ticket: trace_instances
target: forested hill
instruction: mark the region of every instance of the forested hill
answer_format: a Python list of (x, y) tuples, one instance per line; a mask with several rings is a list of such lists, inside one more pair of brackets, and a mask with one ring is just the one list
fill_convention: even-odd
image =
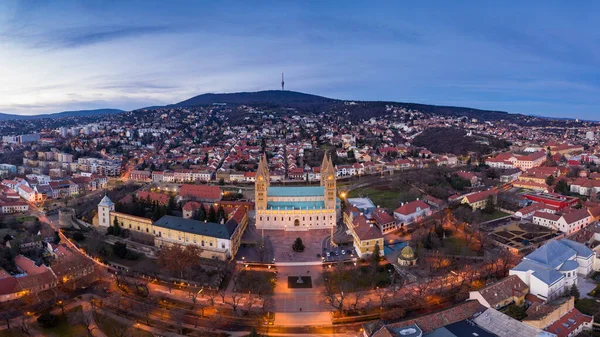
[(172, 105), (177, 107), (207, 105), (218, 103), (225, 103), (229, 105), (252, 105), (261, 109), (284, 108), (295, 108), (299, 113), (308, 112), (314, 112), (347, 111), (349, 119), (358, 120), (384, 116), (390, 112), (385, 107), (392, 105), (410, 110), (416, 110), (425, 114), (443, 116), (462, 116), (492, 121), (504, 119), (509, 120), (517, 120), (532, 117), (509, 113), (501, 111), (485, 110), (462, 107), (429, 105), (425, 104), (384, 101), (351, 101), (346, 101), (293, 91), (271, 90), (267, 91), (230, 93), (209, 93), (196, 96)]

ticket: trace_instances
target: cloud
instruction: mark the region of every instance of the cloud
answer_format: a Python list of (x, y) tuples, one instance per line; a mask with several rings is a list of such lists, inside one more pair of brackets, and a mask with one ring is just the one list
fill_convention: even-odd
[(29, 37), (37, 41), (33, 43), (34, 47), (43, 49), (52, 48), (75, 48), (116, 40), (147, 35), (161, 34), (171, 32), (172, 28), (168, 26), (131, 26), (123, 27), (116, 26), (112, 27), (98, 27), (76, 28), (52, 32), (44, 34), (37, 34), (32, 36), (22, 35), (20, 38), (26, 41)]

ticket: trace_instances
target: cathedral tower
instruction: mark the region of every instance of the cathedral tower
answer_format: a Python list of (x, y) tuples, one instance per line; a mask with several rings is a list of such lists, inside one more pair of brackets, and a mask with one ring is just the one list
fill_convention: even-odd
[(321, 167), (321, 184), (324, 188), (324, 201), (326, 209), (336, 209), (336, 171), (332, 163), (331, 158), (328, 157), (327, 153), (325, 153)]
[(270, 175), (268, 167), (266, 155), (265, 154), (261, 157), (255, 179), (255, 206), (256, 210), (265, 210), (267, 206), (267, 190), (270, 184)]

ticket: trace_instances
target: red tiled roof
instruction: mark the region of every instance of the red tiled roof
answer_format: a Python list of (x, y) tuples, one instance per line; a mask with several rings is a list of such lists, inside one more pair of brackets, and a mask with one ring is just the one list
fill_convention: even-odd
[(490, 196), (490, 195), (494, 195), (497, 193), (495, 189), (490, 189), (488, 190), (474, 193), (466, 196), (468, 203), (470, 204), (484, 200)]
[(563, 217), (569, 225), (570, 224), (590, 217), (590, 215), (587, 210), (582, 208), (578, 210), (563, 214)]
[(16, 278), (11, 276), (11, 277), (4, 278), (0, 279), (0, 295), (6, 295), (15, 293), (21, 291), (22, 289), (18, 283)]
[(394, 218), (383, 209), (379, 208), (376, 208), (371, 214), (372, 218), (379, 224), (381, 225), (389, 223), (394, 222)]
[(417, 212), (417, 207), (421, 210), (429, 209), (430, 207), (428, 204), (420, 200), (417, 200), (410, 202), (403, 205), (394, 210), (394, 213), (398, 213), (404, 215), (409, 215), (414, 213)]
[(559, 319), (555, 321), (544, 329), (544, 330), (555, 334), (559, 337), (566, 337), (570, 335), (573, 331), (577, 330), (580, 325), (584, 323), (592, 323), (592, 316), (588, 316), (583, 314), (575, 308), (573, 308)]
[(355, 233), (356, 233), (360, 240), (373, 240), (378, 239), (383, 237), (379, 229), (372, 225), (368, 222), (364, 215), (360, 215), (355, 217), (353, 222), (354, 228)]
[(492, 308), (501, 303), (514, 296), (520, 296), (528, 292), (528, 286), (516, 275), (512, 275), (497, 282), (479, 290), (478, 291), (481, 295)]
[(560, 215), (544, 212), (536, 211), (533, 216), (536, 217), (549, 220), (552, 221), (557, 221), (559, 220), (561, 216)]
[(201, 199), (219, 200), (221, 197), (221, 191), (220, 187), (216, 186), (198, 185), (186, 184), (181, 185), (179, 194), (184, 197), (195, 197)]

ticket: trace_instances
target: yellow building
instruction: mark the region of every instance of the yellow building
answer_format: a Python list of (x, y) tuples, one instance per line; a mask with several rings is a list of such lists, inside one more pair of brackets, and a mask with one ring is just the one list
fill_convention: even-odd
[(384, 240), (380, 230), (371, 222), (355, 207), (351, 206), (346, 208), (344, 212), (344, 221), (348, 228), (353, 238), (353, 246), (359, 257), (365, 257), (373, 253), (377, 245), (379, 248), (380, 256), (384, 256)]
[(477, 192), (464, 196), (460, 203), (467, 204), (473, 208), (471, 209), (484, 209), (487, 203), (489, 196), (493, 196), (492, 197), (495, 203), (497, 196), (497, 192), (494, 188), (486, 191)]
[(136, 232), (153, 235), (156, 248), (174, 244), (183, 245), (195, 245), (203, 249), (200, 257), (224, 260), (233, 259), (239, 248), (242, 236), (248, 224), (248, 216), (246, 207), (238, 206), (220, 223), (215, 223), (171, 216), (164, 216), (155, 222), (150, 219), (122, 213), (115, 211), (114, 204), (106, 195), (98, 205), (98, 225), (102, 227), (113, 226), (116, 222), (121, 228)]
[(279, 229), (289, 231), (307, 231), (311, 229), (330, 229), (336, 227), (338, 205), (336, 193), (336, 172), (330, 159), (325, 155), (320, 170), (321, 182), (320, 186), (270, 186), (270, 174), (267, 164), (266, 156), (263, 156), (260, 161), (255, 180), (255, 193), (256, 225), (257, 229)]

